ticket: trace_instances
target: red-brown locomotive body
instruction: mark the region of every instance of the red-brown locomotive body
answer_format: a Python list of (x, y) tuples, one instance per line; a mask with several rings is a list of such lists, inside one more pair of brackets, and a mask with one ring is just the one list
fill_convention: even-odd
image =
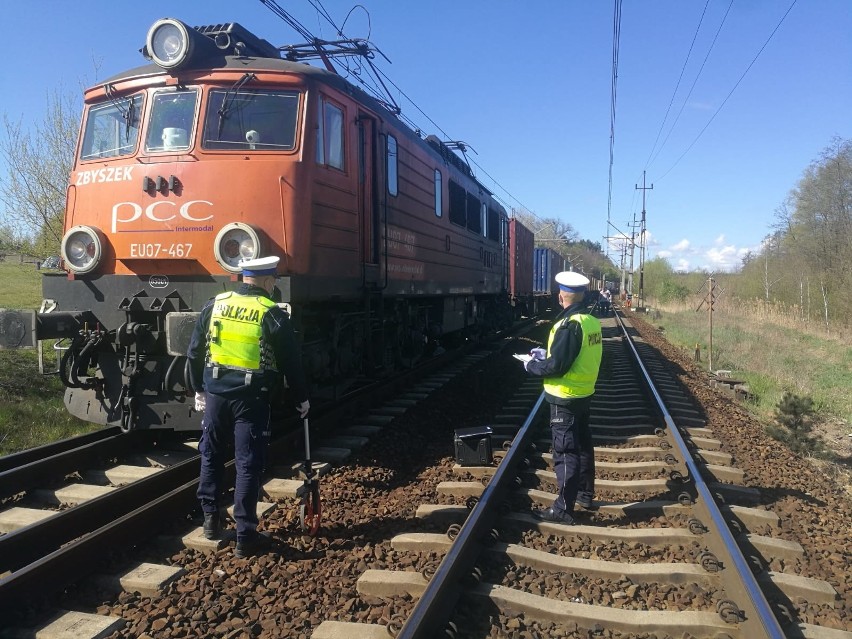
[(189, 334), (202, 305), (215, 294), (235, 287), (241, 258), (272, 255), (281, 257), (277, 295), (289, 308), (302, 342), (304, 366), (316, 395), (335, 393), (358, 376), (388, 373), (436, 349), (442, 340), (471, 337), (510, 322), (506, 212), (459, 157), (435, 138), (422, 139), (379, 102), (332, 72), (281, 58), (279, 50), (233, 23), (193, 29), (167, 18), (150, 29), (146, 48), (154, 63), (115, 76), (87, 90), (77, 157), (70, 179), (62, 251), (64, 273), (44, 277), (45, 306), (33, 321), (36, 339), (62, 339), (60, 374), (67, 387), (66, 403), (71, 413), (90, 421), (130, 428), (199, 429), (200, 416), (192, 410), (184, 357)]

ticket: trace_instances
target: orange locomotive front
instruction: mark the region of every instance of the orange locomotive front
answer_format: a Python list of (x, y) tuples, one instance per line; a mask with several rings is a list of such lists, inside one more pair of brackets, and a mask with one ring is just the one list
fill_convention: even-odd
[(61, 369), (69, 412), (90, 421), (132, 428), (199, 429), (200, 418), (193, 410), (184, 354), (197, 314), (209, 298), (235, 285), (239, 259), (270, 255), (282, 258), (277, 296), (289, 308), (302, 341), (303, 361), (316, 396), (338, 393), (358, 375), (389, 373), (432, 351), (451, 336), (470, 336), (506, 320), (506, 213), (460, 158), (433, 137), (423, 141), (383, 105), (337, 75), (306, 64), (281, 59), (279, 50), (234, 23), (193, 29), (174, 19), (163, 19), (150, 28), (145, 51), (153, 63), (115, 76), (88, 90), (77, 158), (69, 183), (62, 253), (65, 274), (45, 276), (45, 304), (36, 321), (37, 339), (60, 339)]

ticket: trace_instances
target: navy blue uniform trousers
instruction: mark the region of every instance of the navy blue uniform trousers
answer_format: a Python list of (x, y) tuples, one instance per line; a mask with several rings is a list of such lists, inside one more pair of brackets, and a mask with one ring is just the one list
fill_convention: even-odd
[(595, 470), (594, 451), (589, 423), (590, 415), (591, 396), (570, 400), (568, 405), (551, 404), (551, 414), (550, 421), (552, 440), (552, 455), (558, 490), (558, 496), (553, 505), (555, 511), (567, 513), (573, 515), (575, 502), (579, 493), (591, 500), (593, 495)]
[(206, 393), (206, 405), (202, 422), (203, 431), (199, 445), (201, 460), (200, 480), (197, 495), (205, 513), (213, 513), (218, 511), (223, 485), (224, 466), (229, 445), (233, 441), (236, 472), (234, 499), (234, 513), (238, 540), (250, 537), (256, 529), (258, 522), (256, 510), (269, 435), (270, 406), (263, 398), (227, 398), (211, 393)]

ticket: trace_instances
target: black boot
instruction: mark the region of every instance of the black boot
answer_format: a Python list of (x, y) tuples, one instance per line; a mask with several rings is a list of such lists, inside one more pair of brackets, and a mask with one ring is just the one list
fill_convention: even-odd
[(255, 533), (241, 539), (238, 538), (235, 549), (235, 556), (239, 558), (245, 558), (264, 553), (270, 550), (273, 544), (272, 540), (267, 534), (255, 532)]
[(204, 513), (203, 535), (206, 539), (213, 540), (221, 539), (221, 522), (218, 510), (217, 512), (210, 513)]
[(541, 521), (564, 524), (567, 525), (573, 525), (576, 523), (572, 516), (566, 512), (557, 510), (552, 507), (542, 511), (540, 510), (533, 512), (533, 517)]

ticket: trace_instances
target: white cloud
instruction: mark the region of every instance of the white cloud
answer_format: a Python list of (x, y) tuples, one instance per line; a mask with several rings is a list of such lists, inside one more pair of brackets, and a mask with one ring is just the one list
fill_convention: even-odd
[(736, 270), (741, 266), (743, 257), (750, 252), (758, 251), (760, 247), (738, 247), (732, 243), (725, 244), (725, 235), (721, 234), (715, 239), (712, 246), (693, 245), (688, 239), (683, 239), (665, 250), (656, 251), (656, 256), (667, 260), (675, 271), (681, 272), (698, 269), (714, 272), (731, 272)]
[(717, 108), (712, 104), (704, 102), (693, 101), (688, 103), (688, 105), (690, 108), (702, 111), (709, 111), (714, 110)]
[(719, 248), (714, 247), (709, 249), (704, 253), (704, 257), (708, 262), (709, 270), (713, 271), (717, 270), (728, 271), (732, 270), (739, 264), (737, 247), (730, 245)]

